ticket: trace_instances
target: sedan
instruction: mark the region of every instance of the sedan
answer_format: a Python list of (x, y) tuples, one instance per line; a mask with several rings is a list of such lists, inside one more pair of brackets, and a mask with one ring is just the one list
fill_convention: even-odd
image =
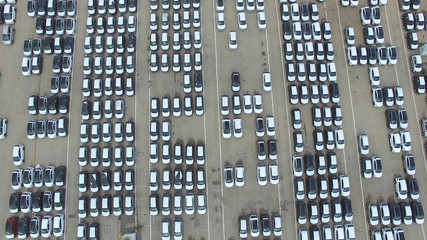
[(362, 21), (362, 25), (367, 25), (371, 24), (371, 9), (368, 7), (362, 7), (360, 11), (361, 21)]
[(237, 33), (235, 32), (230, 32), (229, 35), (229, 49), (232, 50), (236, 50), (238, 46)]
[(415, 158), (413, 154), (409, 154), (404, 156), (404, 166), (406, 174), (407, 174), (411, 176), (415, 175), (416, 170), (415, 159)]
[(368, 135), (366, 134), (362, 134), (361, 136), (360, 134), (358, 139), (359, 145), (359, 150), (360, 154), (365, 155), (369, 154), (369, 144)]
[(391, 46), (387, 48), (387, 56), (388, 64), (391, 65), (395, 65), (397, 62), (397, 51), (395, 46)]
[(404, 178), (398, 177), (399, 178), (395, 178), (395, 183), (396, 197), (399, 199), (403, 200), (407, 199), (408, 191), (406, 180)]
[(383, 96), (382, 89), (380, 88), (372, 88), (372, 98), (374, 107), (378, 108), (383, 106)]
[(261, 186), (265, 186), (267, 183), (267, 169), (265, 165), (263, 164), (259, 164), (257, 167), (257, 180), (259, 185)]
[(13, 191), (14, 190), (18, 190), (22, 188), (23, 176), (23, 170), (19, 169), (15, 169), (12, 173), (12, 178), (11, 183)]
[(234, 179), (233, 172), (233, 168), (229, 166), (226, 166), (224, 169), (224, 176), (225, 186), (230, 188), (234, 186)]

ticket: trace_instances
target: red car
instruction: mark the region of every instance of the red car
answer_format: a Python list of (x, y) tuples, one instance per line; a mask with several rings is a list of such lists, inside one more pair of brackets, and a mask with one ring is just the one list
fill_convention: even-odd
[(5, 236), (8, 240), (9, 239), (15, 238), (17, 233), (18, 217), (11, 217), (7, 219), (5, 227)]

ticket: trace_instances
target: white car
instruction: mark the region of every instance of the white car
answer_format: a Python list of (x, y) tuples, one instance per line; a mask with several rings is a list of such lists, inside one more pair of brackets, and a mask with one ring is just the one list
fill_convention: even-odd
[(236, 50), (238, 46), (237, 33), (233, 31), (229, 33), (229, 49), (232, 50)]
[(226, 27), (226, 23), (225, 16), (224, 12), (220, 12), (218, 13), (217, 14), (217, 27), (218, 31), (225, 31)]
[(298, 131), (294, 133), (294, 139), (295, 151), (299, 153), (303, 151), (304, 149), (303, 137), (302, 132)]
[(235, 185), (239, 187), (241, 187), (243, 186), (245, 182), (244, 171), (244, 166), (240, 165), (237, 165), (235, 169)]
[(411, 59), (411, 69), (414, 73), (418, 73), (422, 71), (422, 59), (420, 55), (412, 55), (410, 59)]
[(400, 132), (401, 140), (402, 144), (401, 145), (402, 151), (410, 151), (411, 149), (412, 142), (411, 140), (411, 136), (409, 131), (402, 131)]
[(238, 118), (234, 118), (236, 119), (233, 119), (233, 133), (234, 137), (239, 138), (241, 138), (243, 134), (243, 132), (242, 119)]
[(229, 166), (226, 166), (224, 169), (224, 176), (225, 186), (229, 188), (233, 187), (234, 185), (234, 179), (233, 172), (233, 168)]
[(278, 184), (279, 180), (279, 174), (278, 165), (276, 164), (270, 164), (269, 167), (269, 173), (270, 183), (273, 184)]
[(393, 132), (389, 134), (390, 140), (390, 146), (393, 153), (400, 153), (401, 151), (402, 142), (401, 139), (401, 135), (397, 132)]
[(334, 130), (335, 138), (335, 144), (337, 149), (344, 149), (345, 143), (344, 137), (344, 133), (342, 128), (338, 128)]
[(348, 48), (347, 49), (348, 64), (351, 66), (354, 65), (357, 65), (358, 61), (358, 59), (356, 47), (353, 46)]
[(259, 12), (257, 13), (257, 17), (258, 29), (261, 30), (265, 30), (266, 28), (266, 22), (265, 13), (263, 12)]
[(346, 41), (348, 45), (354, 45), (355, 43), (355, 35), (354, 28), (352, 27), (347, 27), (346, 30)]
[(346, 175), (341, 175), (339, 176), (340, 182), (340, 187), (341, 195), (345, 197), (348, 197), (350, 194), (350, 181), (348, 176)]
[(227, 139), (231, 138), (231, 123), (230, 119), (223, 119), (222, 122), (222, 134), (225, 139)]
[(368, 135), (366, 134), (361, 134), (358, 139), (359, 145), (359, 150), (360, 154), (365, 155), (369, 154), (369, 144)]
[(397, 177), (399, 178), (395, 178), (395, 183), (396, 197), (399, 199), (403, 200), (407, 199), (408, 191), (406, 180), (403, 178)]
[(263, 164), (259, 164), (257, 167), (257, 180), (259, 185), (261, 186), (265, 186), (267, 183), (267, 169), (265, 165)]
[(238, 17), (238, 22), (239, 30), (243, 31), (247, 30), (247, 25), (246, 14), (243, 12), (239, 12)]
[(271, 91), (272, 87), (271, 74), (270, 72), (264, 72), (262, 75), (263, 89), (266, 93), (267, 92)]
[(379, 68), (377, 67), (372, 67), (370, 68), (369, 69), (369, 77), (371, 86), (378, 86), (380, 83), (380, 77)]

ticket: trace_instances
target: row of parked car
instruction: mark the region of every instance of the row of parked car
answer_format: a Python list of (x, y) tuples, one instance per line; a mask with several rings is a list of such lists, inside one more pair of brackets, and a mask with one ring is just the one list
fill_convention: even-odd
[(412, 144), (411, 135), (409, 131), (403, 130), (404, 131), (397, 132), (393, 132), (389, 133), (391, 151), (394, 153), (399, 153), (402, 151), (408, 152), (411, 150)]
[(88, 229), (88, 225), (86, 222), (82, 222), (78, 224), (77, 229), (77, 237), (79, 240), (82, 239), (87, 239), (89, 236), (89, 239), (98, 239), (99, 237), (99, 224), (97, 223), (91, 223), (89, 226), (89, 231)]
[(353, 46), (347, 49), (347, 53), (348, 63), (350, 66), (357, 65), (367, 65), (365, 64), (374, 65), (395, 65), (397, 62), (397, 54), (395, 46), (391, 46), (387, 47), (383, 46), (377, 47), (371, 46), (367, 47), (361, 46), (357, 48)]
[(418, 184), (417, 179), (413, 177), (412, 178), (408, 178), (407, 181), (403, 178), (402, 177), (398, 177), (396, 178), (395, 179), (395, 185), (396, 197), (403, 200), (408, 198), (408, 194), (412, 200), (418, 200), (419, 198), (420, 190)]
[[(191, 215), (195, 213), (195, 209), (197, 208), (197, 213), (201, 215), (205, 214), (207, 207), (206, 203), (207, 199), (205, 193), (200, 193), (196, 194), (188, 192), (184, 195), (177, 193), (173, 195), (168, 194), (164, 194), (160, 196), (154, 193), (150, 195), (149, 200), (150, 204), (149, 205), (150, 215), (154, 216), (158, 215), (160, 211), (163, 216), (167, 216), (172, 214), (178, 216), (184, 214)], [(161, 197), (161, 205), (158, 203)]]
[[(322, 226), (321, 231), (318, 227), (314, 226), (308, 229), (304, 227), (298, 229), (298, 234), (299, 240), (317, 239), (321, 239), (321, 237), (326, 240), (339, 239), (347, 239), (351, 240), (356, 239), (355, 230), (356, 232), (354, 225), (349, 223), (350, 224), (345, 224), (344, 226), (340, 224), (334, 224), (333, 228), (328, 225), (324, 225)], [(400, 229), (402, 232), (404, 231)]]
[[(185, 165), (193, 165), (195, 160), (197, 165), (204, 165), (206, 160), (205, 155), (205, 147), (203, 143), (199, 143), (196, 145), (188, 143), (184, 146), (180, 143), (175, 143), (173, 146), (174, 151), (172, 155), (172, 145), (168, 143), (164, 143), (162, 146), (161, 153), (159, 149), (160, 145), (157, 143), (152, 142), (150, 145), (150, 163), (156, 164), (161, 158), (162, 164), (170, 164), (173, 157), (175, 165), (181, 165), (185, 161)], [(185, 154), (183, 153), (185, 148)]]
[[(373, 105), (378, 108), (383, 106), (384, 105), (388, 107), (397, 106), (402, 106), (404, 102), (404, 99), (403, 88), (399, 86), (395, 86), (397, 87), (385, 87), (381, 89), (382, 88), (376, 87), (372, 88), (372, 93)], [(374, 75), (373, 73), (372, 81), (375, 86), (376, 84), (375, 73)]]
[[(314, 156), (311, 154), (306, 154), (302, 157), (298, 155), (294, 155), (292, 158), (293, 173), (295, 177), (300, 177), (304, 174), (308, 176), (313, 176), (317, 167), (317, 175), (322, 176), (329, 172), (329, 174), (336, 174), (338, 171), (338, 160), (337, 156), (335, 152), (329, 151), (326, 155), (325, 159), (325, 154), (317, 152)], [(316, 163), (316, 168), (315, 166)]]
[(34, 187), (39, 188), (43, 187), (43, 185), (47, 187), (51, 187), (55, 186), (55, 185), (59, 187), (64, 186), (65, 182), (65, 177), (66, 172), (65, 167), (61, 166), (56, 167), (52, 166), (45, 167), (45, 169), (38, 164), (35, 168), (32, 167), (28, 167), (24, 169), (16, 169), (12, 171), (11, 180), (11, 185), (13, 190), (18, 190), (24, 187), (25, 188), (29, 189)]
[[(261, 230), (264, 237), (269, 237), (273, 233), (274, 236), (278, 237), (282, 236), (282, 227), (281, 216), (275, 212), (271, 217), (267, 214), (261, 214), (259, 218), (257, 214), (252, 214), (248, 217), (244, 216), (239, 216), (239, 237), (243, 239), (248, 238), (248, 231), (252, 237), (256, 237), (260, 236)], [(247, 227), (249, 222), (249, 228)]]
[(87, 54), (97, 53), (98, 54), (103, 54), (105, 50), (106, 54), (113, 54), (116, 52), (120, 54), (126, 53), (132, 53), (135, 51), (136, 41), (136, 36), (133, 34), (129, 34), (128, 36), (122, 35), (118, 35), (117, 37), (113, 36), (108, 36), (105, 38), (104, 36), (98, 35), (94, 37), (90, 36), (86, 36), (84, 42), (84, 52)]
[[(28, 101), (28, 110), (30, 115), (34, 115), (38, 114), (45, 115), (49, 113), (53, 115), (57, 114), (59, 108), (59, 113), (64, 114), (68, 114), (69, 104), (69, 96), (65, 95), (58, 96), (54, 95), (49, 97), (45, 96), (41, 96), (31, 95)], [(60, 81), (58, 76), (54, 75), (51, 79), (51, 92), (55, 94), (59, 93), (59, 88), (64, 93), (68, 93), (70, 85), (70, 79), (68, 75), (61, 76)], [(58, 119), (58, 124), (61, 118), (65, 120), (60, 121), (67, 121), (62, 117)]]
[[(167, 118), (171, 115), (170, 113), (171, 111), (174, 117), (180, 117), (182, 113), (182, 108), (185, 116), (189, 117), (193, 115), (193, 108), (196, 116), (202, 116), (204, 113), (204, 99), (203, 95), (198, 95), (194, 97), (194, 99), (190, 96), (185, 96), (182, 102), (180, 97), (173, 97), (173, 105), (171, 106), (170, 100), (168, 97), (162, 98), (162, 107), (160, 108), (159, 100), (156, 98), (152, 98), (151, 100), (150, 113), (152, 118), (157, 118), (161, 111), (163, 118)], [(154, 128), (154, 131), (157, 131), (156, 128)], [(155, 137), (153, 135), (153, 140)]]
[[(151, 53), (150, 58), (150, 70), (153, 72), (157, 72), (160, 64), (161, 72), (168, 72), (171, 65), (173, 72), (181, 72), (181, 65), (183, 66), (183, 70), (187, 73), (192, 71), (193, 67), (195, 71), (201, 71), (203, 66), (202, 59), (202, 52), (195, 52), (193, 59), (190, 53), (186, 52), (185, 54), (184, 52), (182, 59), (179, 53), (174, 53), (171, 61), (168, 53), (161, 53), (161, 62), (159, 62), (159, 54), (155, 53)], [(180, 63), (183, 58), (183, 64)]]
[(318, 42), (323, 40), (326, 41), (330, 41), (332, 34), (330, 23), (327, 21), (321, 22), (323, 23), (315, 22), (311, 23), (307, 22), (302, 23), (297, 21), (292, 23), (287, 21), (282, 24), (283, 38), (286, 41), (292, 41), (290, 40), (299, 41), (309, 41), (313, 40), (314, 42)]
[(174, 51), (178, 51), (182, 48), (186, 50), (191, 50), (192, 46), (195, 49), (201, 49), (202, 45), (202, 39), (200, 31), (197, 30), (192, 33), (189, 31), (184, 31), (182, 34), (178, 32), (174, 32), (171, 40), (168, 32), (162, 32), (159, 40), (159, 35), (155, 32), (151, 33), (150, 38), (150, 51), (156, 51), (161, 48), (164, 52), (170, 49), (170, 42), (172, 42), (172, 47)]
[[(135, 94), (135, 78), (127, 76), (126, 78), (120, 77), (118, 76), (114, 78), (112, 77), (107, 77), (103, 79), (97, 78), (93, 80), (89, 78), (84, 78), (82, 84), (82, 89), (83, 97), (87, 98), (92, 96), (92, 95), (96, 98), (100, 98), (105, 95), (106, 96), (111, 96), (114, 94), (117, 96), (123, 96), (124, 92), (129, 98)], [(94, 107), (97, 100), (96, 99), (92, 105)]]
[(404, 14), (402, 20), (403, 20), (404, 28), (407, 31), (421, 31), (425, 29), (426, 27), (426, 21), (425, 19), (426, 17), (424, 12), (414, 12), (416, 13), (410, 12), (408, 12)]
[[(193, 12), (186, 10), (181, 13), (179, 12), (174, 12), (172, 16), (172, 22), (168, 12), (162, 12), (160, 16), (161, 16), (161, 21), (158, 20), (158, 15), (155, 11), (150, 14), (150, 31), (156, 31), (160, 30), (167, 31), (170, 29), (171, 21), (172, 23), (172, 28), (174, 31), (178, 31), (182, 29), (189, 29), (192, 27), (196, 29), (200, 28), (201, 24), (200, 11), (195, 9)], [(160, 21), (161, 25), (160, 29), (158, 26)], [(182, 21), (180, 20), (182, 16)]]
[(289, 82), (293, 82), (297, 80), (302, 83), (308, 79), (311, 82), (317, 81), (324, 82), (328, 80), (330, 82), (335, 82), (337, 78), (336, 67), (334, 62), (327, 62), (329, 63), (322, 62), (318, 62), (317, 65), (313, 62), (310, 61), (306, 63), (300, 62), (296, 63), (288, 62), (285, 64), (287, 75), (287, 79)]
[(178, 10), (182, 7), (182, 8), (187, 10), (191, 8), (195, 9), (199, 9), (200, 7), (201, 1), (199, 0), (172, 0), (172, 4), (171, 4), (171, 0), (150, 0), (150, 8), (153, 12), (159, 9), (159, 2), (161, 1), (161, 6), (163, 10), (169, 10), (171, 5), (172, 5), (172, 6), (174, 10)]
[[(190, 166), (184, 171), (180, 168), (175, 168), (173, 172), (168, 168), (163, 169), (162, 173), (161, 182), (161, 188), (165, 190), (170, 190), (173, 184), (174, 190), (181, 190), (184, 184), (186, 191), (191, 191), (196, 188), (193, 186), (196, 185), (198, 190), (204, 190), (206, 187), (206, 175), (205, 171), (203, 167), (198, 167), (195, 169)], [(160, 182), (159, 171), (155, 170), (150, 170), (150, 190), (154, 192), (159, 191)]]
[(56, 136), (65, 137), (68, 135), (68, 118), (64, 117), (61, 117), (57, 119), (53, 119), (53, 118), (48, 120), (42, 119), (37, 120), (37, 122), (34, 120), (29, 120), (27, 124), (27, 138), (33, 140), (37, 138), (41, 139), (46, 138), (46, 136), (51, 139), (58, 137)]
[(339, 88), (337, 83), (332, 83), (328, 85), (326, 84), (320, 84), (319, 86), (315, 84), (310, 84), (310, 88), (304, 83), (298, 85), (292, 84), (288, 85), (290, 102), (293, 105), (300, 103), (304, 105), (309, 103), (310, 100), (314, 104), (322, 103), (323, 104), (327, 104), (330, 102), (338, 104), (340, 100)]
[[(87, 76), (94, 74), (99, 76), (105, 74), (109, 76), (114, 74), (121, 75), (125, 73), (130, 74), (134, 74), (136, 66), (135, 60), (136, 61), (135, 57), (133, 55), (129, 55), (125, 57), (120, 55), (115, 57), (111, 56), (104, 57), (100, 56), (96, 56), (93, 61), (90, 56), (85, 56), (83, 63), (83, 73)], [(105, 63), (103, 62), (105, 58)]]
[[(243, 109), (243, 113), (247, 114), (251, 114), (253, 112), (256, 114), (262, 114), (263, 110), (262, 95), (260, 94), (255, 94), (252, 96), (249, 94), (244, 94), (241, 98), (240, 95), (233, 95), (232, 98), (232, 106), (233, 114), (236, 115), (240, 115), (242, 112), (242, 107)], [(221, 96), (221, 115), (226, 116), (230, 115), (230, 102), (229, 97), (228, 95), (225, 95)], [(239, 84), (239, 88), (240, 90), (240, 86)], [(242, 98), (242, 103), (241, 101)]]
[(37, 34), (40, 35), (45, 35), (51, 36), (55, 35), (60, 36), (67, 34), (70, 35), (74, 35), (75, 33), (76, 26), (76, 22), (75, 18), (55, 18), (47, 17), (49, 18), (40, 17), (38, 19), (37, 17), (35, 29)]
[[(134, 166), (135, 162), (136, 155), (135, 151), (135, 147), (131, 145), (124, 147), (120, 146), (116, 146), (112, 149), (111, 147), (103, 147), (102, 149), (97, 146), (94, 146), (89, 149), (89, 148), (85, 146), (81, 146), (79, 149), (79, 158), (78, 158), (80, 166), (86, 166), (90, 163), (91, 166), (94, 167), (100, 166), (101, 163), (105, 167), (111, 167), (111, 161), (114, 161), (114, 166), (118, 167), (124, 166), (124, 160), (127, 166)], [(114, 150), (114, 157), (113, 155), (113, 151)], [(102, 155), (100, 154), (102, 150)]]
[(86, 22), (86, 31), (88, 35), (96, 34), (99, 35), (103, 35), (107, 33), (109, 35), (115, 34), (116, 32), (120, 34), (131, 33), (135, 33), (137, 26), (137, 21), (134, 15), (127, 16), (129, 17), (123, 16), (109, 16), (106, 20), (106, 18), (101, 16), (96, 18), (88, 15)]
[(133, 169), (128, 169), (124, 171), (120, 169), (117, 169), (112, 172), (110, 169), (105, 169), (101, 171), (103, 172), (93, 171), (89, 173), (85, 171), (81, 171), (79, 174), (78, 183), (79, 192), (84, 193), (89, 190), (93, 193), (97, 193), (101, 191), (101, 190), (105, 192), (112, 190), (118, 192), (123, 190), (123, 184), (126, 191), (131, 191), (134, 189), (135, 181), (135, 175)]
[(28, 213), (32, 212), (37, 213), (42, 211), (47, 212), (51, 212), (52, 210), (59, 211), (64, 210), (65, 206), (65, 189), (59, 189), (55, 191), (49, 191), (25, 192), (21, 193), (19, 192), (15, 192), (10, 195), (9, 202), (9, 211), (14, 214), (20, 212), (24, 213)]
[(29, 0), (27, 3), (27, 12), (28, 16), (33, 18), (37, 16), (42, 17), (56, 17), (54, 16), (65, 17), (66, 15), (73, 18), (76, 14), (77, 4), (77, 0), (42, 0), (38, 1), (34, 0)]
[(350, 196), (350, 189), (349, 180), (348, 176), (344, 175), (340, 175), (339, 177), (332, 175), (328, 178), (320, 175), (317, 179), (307, 174), (305, 181), (305, 186), (304, 181), (301, 177), (297, 177), (294, 179), (295, 195), (296, 199), (300, 200), (304, 200), (306, 196), (309, 200), (322, 199), (326, 199), (330, 196), (333, 198), (337, 198), (341, 196), (346, 197)]
[(11, 217), (6, 220), (5, 231), (5, 239), (11, 239), (17, 237), (20, 239), (24, 239), (29, 237), (34, 238), (39, 238), (40, 236), (44, 238), (49, 238), (53, 235), (55, 237), (62, 237), (65, 229), (65, 218), (63, 214), (56, 214), (55, 216), (47, 215), (42, 217), (40, 216), (18, 218), (19, 217)]
[(117, 193), (112, 197), (106, 194), (101, 197), (99, 196), (92, 196), (89, 198), (85, 196), (80, 197), (78, 203), (78, 210), (79, 218), (85, 218), (89, 215), (93, 218), (97, 218), (101, 215), (105, 217), (110, 216), (112, 212), (113, 216), (121, 216), (123, 213), (128, 216), (133, 215), (135, 211), (135, 197), (133, 193), (126, 193), (124, 198), (121, 193)]
[(405, 202), (398, 203), (394, 202), (389, 204), (385, 203), (378, 203), (380, 204), (372, 203), (368, 203), (367, 205), (368, 219), (371, 226), (376, 226), (381, 222), (382, 225), (388, 225), (392, 224), (396, 226), (402, 224), (409, 225), (413, 222), (419, 224), (423, 224), (424, 220), (424, 216), (423, 207), (421, 203), (416, 201), (411, 203)]
[(57, 55), (62, 55), (63, 53), (68, 54), (73, 54), (74, 50), (74, 36), (68, 36), (64, 37), (60, 36), (54, 37), (45, 37), (44, 39), (38, 38), (31, 39), (27, 37), (24, 41), (23, 50), (24, 56), (28, 57), (35, 56), (39, 56), (43, 54), (50, 55), (54, 53)]
[(284, 57), (286, 61), (290, 61), (297, 60), (297, 62), (301, 62), (305, 60), (312, 62), (315, 60), (320, 61), (326, 60), (325, 59), (329, 62), (334, 60), (334, 51), (332, 42), (328, 41), (324, 43), (320, 42), (314, 42), (308, 41), (304, 43), (300, 41), (294, 41), (294, 44), (290, 41), (285, 41), (283, 46), (284, 52)]
[[(309, 201), (306, 206), (305, 202), (299, 201), (297, 203), (297, 219), (300, 224), (307, 224), (307, 217), (311, 225), (319, 224), (319, 220), (323, 223), (329, 224), (331, 217), (334, 223), (338, 223), (344, 220), (346, 222), (351, 222), (353, 219), (353, 215), (352, 204), (350, 199), (342, 199), (342, 201), (334, 200), (330, 203), (325, 200), (320, 201), (319, 205), (314, 201)], [(306, 213), (308, 208), (308, 214)]]
[(95, 14), (103, 15), (110, 14), (114, 15), (118, 12), (122, 14), (124, 14), (128, 11), (131, 13), (135, 13), (137, 9), (137, 1), (135, 0), (97, 0), (99, 1), (93, 0), (89, 0), (88, 3), (88, 14), (91, 15), (97, 15)]

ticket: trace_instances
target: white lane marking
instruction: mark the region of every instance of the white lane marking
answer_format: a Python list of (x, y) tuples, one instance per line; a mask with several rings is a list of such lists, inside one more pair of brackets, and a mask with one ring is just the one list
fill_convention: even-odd
[[(285, 97), (285, 102), (286, 102), (285, 106), (286, 114), (289, 114), (288, 99), (289, 99), (285, 81), (285, 74), (284, 65), (285, 67), (284, 61), (282, 56), (280, 54), (281, 63), (281, 67), (283, 79), (283, 85)], [(292, 158), (291, 137), (290, 136), (291, 131), (290, 128), (289, 119), (287, 122), (288, 139), (289, 143), (288, 145), (289, 149), (289, 159), (293, 159)], [(293, 198), (292, 196), (293, 202), (293, 206), (294, 214), (296, 217), (296, 206), (295, 193), (295, 189), (292, 187)], [(298, 239), (298, 226), (296, 223), (296, 221), (292, 221), (294, 225), (295, 230), (296, 230), (295, 234), (295, 239)], [(282, 37), (280, 28), (280, 24), (278, 24), (278, 33), (279, 41), (281, 44), (282, 40)], [(280, 22), (279, 16), (277, 12), (278, 7), (277, 5), (277, 1), (275, 2), (276, 6), (276, 18), (278, 23)], [(289, 168), (290, 175), (293, 182), (293, 175), (292, 168)], [(282, 212), (280, 212), (281, 217), (282, 216)]]
[[(345, 62), (346, 74), (348, 90), (352, 115), (353, 128), (354, 134), (354, 138), (357, 138), (357, 134), (356, 130), (354, 112), (351, 87), (348, 70), (347, 62)], [(364, 193), (363, 185), (360, 172), (361, 172), (360, 165), (361, 164), (357, 164), (359, 172), (357, 174), (359, 178), (361, 193), (361, 197), (363, 205), (363, 211), (364, 217), (363, 221), (365, 226), (366, 239), (369, 239), (369, 228), (368, 228), (366, 219), (367, 219), (366, 215), (366, 211), (364, 209), (365, 204)], [(343, 33), (343, 29), (340, 14), (338, 3), (337, 0), (335, 3), (337, 8), (337, 12), (340, 29), (340, 39), (339, 39), (341, 43), (343, 51), (343, 58), (346, 59), (345, 52), (345, 48), (342, 33)], [(343, 148), (344, 165), (345, 167), (345, 173), (347, 174), (346, 156), (345, 151)], [(360, 159), (359, 153), (356, 149), (357, 159)]]
[[(267, 56), (268, 70), (271, 74), (271, 68), (270, 53), (268, 35), (268, 29), (267, 27), (265, 31), (266, 42)], [(274, 98), (273, 89), (272, 86), (270, 91), (271, 105), (273, 118), (275, 118), (274, 103)], [(277, 185), (278, 193), (278, 201), (279, 213), (281, 213), (281, 199), (280, 184), (280, 180), (279, 180)], [(276, 163), (278, 168), (279, 168), (279, 162), (280, 161), (276, 160), (272, 162), (275, 163)], [(277, 4), (275, 4), (275, 9), (277, 15)], [(276, 141), (276, 135), (275, 133), (274, 138)], [(278, 25), (279, 25), (280, 20), (277, 21)], [(261, 84), (263, 85), (263, 83), (261, 80)], [(280, 43), (279, 45), (279, 50), (280, 48)]]
[[(219, 133), (218, 135), (219, 157), (220, 161), (221, 189), (221, 198), (218, 200), (221, 200), (222, 212), (222, 219), (223, 235), (223, 239), (226, 239), (225, 234), (225, 219), (224, 204), (222, 200), (224, 197), (223, 185), (222, 180), (223, 182), (223, 176), (222, 172), (223, 168), (222, 154), (221, 139), (221, 121), (219, 111), (218, 112), (217, 116)], [(219, 88), (218, 81), (219, 83), (218, 72), (218, 62), (217, 43), (217, 39), (216, 32), (217, 30), (215, 26), (216, 22), (216, 18), (215, 9), (213, 6), (212, 10), (213, 14), (213, 27), (214, 35), (215, 57), (215, 67), (216, 77), (215, 75), (216, 81), (216, 97), (217, 97), (216, 101), (217, 105), (219, 101)], [(215, 5), (215, 0), (212, 0), (213, 4), (214, 7)], [(218, 105), (218, 110), (220, 110), (219, 107)]]
[[(206, 124), (206, 99), (205, 94), (206, 90), (204, 88), (203, 92), (203, 96), (204, 112), (203, 116), (204, 130), (204, 135), (205, 151), (206, 149), (207, 144)], [(207, 226), (208, 236), (208, 240), (210, 240), (210, 229), (209, 208), (206, 208), (207, 212), (207, 220), (208, 224)], [(205, 166), (206, 180), (206, 184), (208, 181), (208, 170), (207, 172), (208, 167), (208, 163), (207, 154), (205, 154)], [(209, 206), (208, 203), (209, 189), (207, 183), (206, 185), (206, 205)], [(203, 38), (202, 40), (202, 46), (201, 50), (202, 60), (204, 55), (203, 48)], [(201, 24), (200, 27), (200, 32), (202, 33), (203, 31), (203, 24)], [(204, 72), (204, 68), (202, 68), (202, 76), (205, 76)], [(206, 86), (203, 82), (204, 87)], [(205, 35), (204, 34), (200, 34), (203, 35)]]
[[(413, 106), (417, 123), (420, 119), (417, 110), (417, 105), (415, 99), (414, 92), (414, 88), (410, 71), (409, 72), (410, 67), (408, 62), (409, 60), (406, 47), (404, 47), (405, 59), (406, 64), (408, 71), (408, 78), (410, 82), (411, 90), (411, 94), (413, 102)], [(420, 133), (419, 135), (418, 132), (421, 133), (421, 128), (420, 124), (417, 124), (418, 127), (417, 126), (418, 131), (417, 134), (419, 138), (421, 146), (421, 149), (423, 146), (423, 140)], [(401, 22), (399, 19), (398, 23), (399, 21), (400, 30), (403, 44), (405, 45), (405, 40), (403, 31), (403, 27)], [(421, 227), (423, 234), (423, 235), (426, 240), (426, 235), (424, 227), (424, 224), (422, 224)], [(396, 2), (397, 17), (398, 16), (400, 16), (399, 7)], [(389, 29), (390, 30), (389, 22), (388, 18), (387, 11), (384, 12), (386, 12), (387, 24)], [(422, 149), (421, 150), (423, 157), (423, 159), (426, 159), (425, 151)], [(396, 77), (398, 81), (398, 79), (397, 68), (395, 64)], [(426, 171), (427, 173), (427, 164), (425, 160), (424, 162), (423, 160)], [(389, 32), (390, 37), (390, 41), (392, 44), (391, 36), (390, 31)], [(399, 85), (399, 80), (398, 83)]]

